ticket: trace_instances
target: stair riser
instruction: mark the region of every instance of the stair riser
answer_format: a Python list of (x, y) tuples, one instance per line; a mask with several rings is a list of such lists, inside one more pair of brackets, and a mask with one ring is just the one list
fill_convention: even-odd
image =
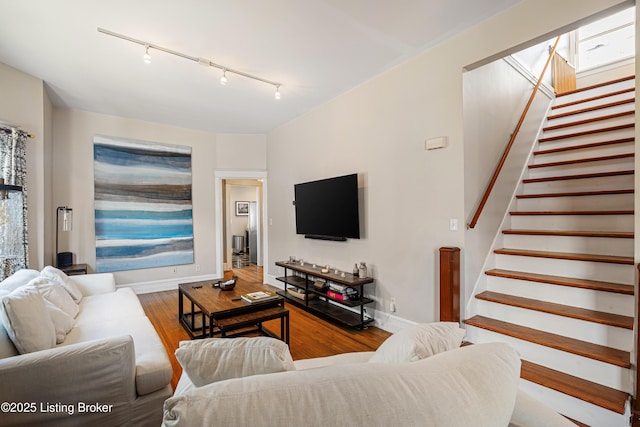
[(466, 339), (478, 340), (472, 342), (501, 342), (508, 343), (517, 350), (523, 359), (580, 378), (616, 389), (628, 392), (632, 390), (630, 370), (584, 357), (540, 345), (527, 341), (500, 334), (495, 332), (467, 325), (465, 327), (467, 331)]
[(600, 120), (584, 124), (573, 126), (558, 129), (546, 130), (543, 131), (542, 138), (553, 137), (570, 134), (576, 132), (600, 130), (604, 127), (616, 126), (630, 124), (634, 122), (634, 116), (632, 115), (619, 117), (609, 118)]
[(592, 322), (507, 305), (483, 300), (478, 300), (478, 310), (485, 316), (494, 319), (509, 322), (547, 332), (626, 351), (631, 351), (633, 339), (631, 330), (618, 327), (599, 324)]
[[(608, 115), (616, 114), (625, 112), (634, 111), (634, 103), (629, 103), (625, 104), (617, 105), (596, 110), (577, 113), (562, 117), (547, 120), (544, 126), (553, 126), (600, 117)], [(587, 107), (583, 105), (579, 105), (580, 108), (575, 108), (569, 111), (576, 111)], [(554, 110), (549, 114), (552, 116), (559, 113)], [(602, 102), (596, 105), (604, 105)], [(613, 102), (609, 100), (608, 103)]]
[(536, 282), (492, 276), (486, 275), (487, 290), (501, 293), (571, 306), (628, 316), (634, 316), (634, 299), (633, 295), (620, 294), (602, 291)]
[(569, 137), (556, 140), (544, 141), (540, 143), (536, 150), (544, 150), (568, 146), (572, 146), (596, 142), (614, 140), (624, 138), (630, 138), (634, 137), (634, 127), (627, 128), (578, 136)]
[(524, 184), (523, 194), (554, 192), (581, 191), (602, 190), (614, 190), (622, 188), (634, 188), (634, 174), (611, 176), (603, 177), (570, 179), (540, 182), (529, 182)]
[(634, 229), (633, 219), (633, 215), (510, 215), (511, 228), (516, 229), (531, 229), (564, 230), (600, 231), (604, 230), (611, 231), (629, 231)]
[(562, 211), (591, 210), (596, 206), (605, 206), (609, 209), (616, 210), (632, 210), (634, 207), (634, 193), (627, 194), (603, 195), (562, 197), (549, 197), (537, 198), (517, 199), (516, 206), (518, 211)]
[(600, 281), (605, 281), (629, 285), (633, 285), (634, 273), (634, 266), (595, 262), (552, 259), (522, 256), (504, 255), (496, 254), (496, 268), (502, 269), (561, 276), (570, 274), (571, 277)]
[(606, 172), (614, 172), (620, 170), (632, 170), (634, 167), (634, 157), (626, 157), (624, 158), (575, 163), (564, 165), (548, 166), (537, 168), (528, 168), (528, 178), (536, 178), (562, 176)]
[(562, 104), (592, 97), (600, 95), (618, 91), (629, 88), (633, 88), (636, 82), (632, 79), (625, 81), (607, 85), (601, 87), (579, 92), (572, 94), (564, 95), (557, 97), (556, 104)]
[(557, 411), (573, 419), (594, 427), (627, 427), (629, 424), (629, 408), (625, 414), (619, 414), (591, 404), (567, 395), (521, 379), (519, 388), (529, 395)]
[[(562, 113), (573, 112), (584, 109), (603, 105), (626, 100), (633, 99), (635, 93), (631, 92), (610, 96), (603, 98), (574, 105), (559, 108), (555, 108), (550, 111), (549, 115), (564, 114)], [(559, 103), (558, 105), (564, 104), (565, 102)]]
[[(545, 154), (539, 154), (534, 156), (533, 163), (537, 164), (571, 160), (591, 157), (617, 155), (635, 152), (633, 142), (624, 142), (609, 145), (563, 151)], [(547, 150), (547, 146), (541, 145), (540, 150)], [(571, 146), (580, 145), (578, 144), (572, 144)]]
[(550, 251), (574, 253), (596, 254), (622, 256), (633, 256), (633, 239), (565, 236), (514, 235), (508, 234), (504, 236), (504, 243), (505, 247), (516, 249), (522, 249), (542, 251)]

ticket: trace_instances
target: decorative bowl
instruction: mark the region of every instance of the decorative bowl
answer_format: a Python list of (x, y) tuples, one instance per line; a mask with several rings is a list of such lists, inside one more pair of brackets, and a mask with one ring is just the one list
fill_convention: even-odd
[(232, 278), (224, 280), (221, 280), (217, 282), (213, 283), (213, 287), (219, 287), (221, 290), (226, 291), (234, 289), (236, 282), (238, 278), (237, 276), (233, 276)]

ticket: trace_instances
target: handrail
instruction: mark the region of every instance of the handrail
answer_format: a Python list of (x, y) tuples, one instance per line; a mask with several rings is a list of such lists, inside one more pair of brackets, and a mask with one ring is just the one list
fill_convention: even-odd
[(544, 76), (558, 45), (561, 36), (558, 36), (534, 88), (513, 133), (512, 134), (499, 162), (479, 204), (471, 221), (467, 224), (467, 228), (473, 229), (477, 223), (479, 218), (499, 175), (508, 155), (517, 136), (521, 126), (537, 92)]

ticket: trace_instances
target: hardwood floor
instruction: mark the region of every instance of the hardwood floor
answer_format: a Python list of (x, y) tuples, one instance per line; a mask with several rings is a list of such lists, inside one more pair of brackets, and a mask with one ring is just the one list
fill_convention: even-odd
[[(376, 327), (370, 327), (362, 331), (345, 329), (327, 322), (289, 304), (285, 307), (290, 310), (290, 351), (294, 360), (326, 356), (348, 352), (375, 350), (391, 334)], [(175, 389), (182, 370), (174, 355), (180, 341), (191, 339), (178, 321), (178, 290), (161, 292), (142, 294), (138, 295), (145, 311), (158, 333), (166, 349), (171, 361), (173, 369), (172, 385)], [(263, 272), (261, 267), (250, 266), (225, 272), (225, 276), (237, 275), (239, 281), (262, 283)], [(279, 332), (279, 320), (265, 323), (268, 329)], [(266, 284), (265, 288), (273, 288)]]

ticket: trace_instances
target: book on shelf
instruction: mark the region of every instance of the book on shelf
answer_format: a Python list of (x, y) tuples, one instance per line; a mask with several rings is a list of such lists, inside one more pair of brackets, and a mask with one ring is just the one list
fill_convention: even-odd
[(266, 290), (261, 291), (253, 292), (241, 295), (242, 299), (250, 303), (260, 302), (267, 301), (275, 299), (280, 298), (276, 293)]
[[(334, 299), (341, 301), (349, 301), (353, 299), (348, 295), (336, 292), (330, 290), (328, 291), (327, 291), (326, 295)], [(353, 298), (356, 299), (358, 298)]]

